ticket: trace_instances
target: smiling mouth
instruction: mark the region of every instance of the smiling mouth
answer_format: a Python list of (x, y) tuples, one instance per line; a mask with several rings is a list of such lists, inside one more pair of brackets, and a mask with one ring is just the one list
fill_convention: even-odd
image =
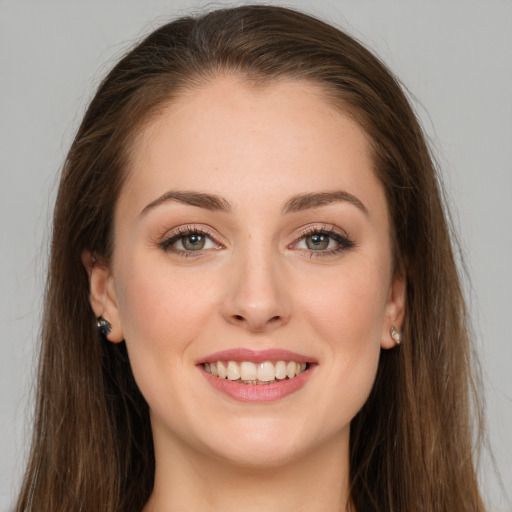
[(310, 364), (304, 362), (288, 361), (280, 360), (278, 361), (267, 361), (256, 363), (249, 361), (225, 361), (207, 362), (202, 364), (205, 371), (215, 377), (247, 385), (266, 385), (275, 383), (281, 381), (290, 380), (301, 374), (309, 368)]

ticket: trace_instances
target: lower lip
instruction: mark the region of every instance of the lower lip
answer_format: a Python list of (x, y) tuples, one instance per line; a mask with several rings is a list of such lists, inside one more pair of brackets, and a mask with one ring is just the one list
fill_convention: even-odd
[(271, 384), (260, 385), (246, 384), (241, 383), (227, 379), (221, 379), (212, 375), (204, 370), (201, 364), (200, 368), (207, 381), (217, 390), (234, 399), (244, 402), (253, 402), (260, 403), (276, 401), (289, 395), (297, 391), (302, 388), (311, 374), (313, 369), (313, 365), (299, 375), (291, 379), (284, 379)]

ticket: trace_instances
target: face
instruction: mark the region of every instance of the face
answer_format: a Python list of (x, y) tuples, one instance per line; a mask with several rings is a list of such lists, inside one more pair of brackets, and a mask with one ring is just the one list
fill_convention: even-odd
[(381, 348), (394, 346), (388, 330), (402, 323), (403, 283), (393, 278), (388, 213), (383, 190), (372, 169), (372, 161), (365, 135), (354, 121), (329, 104), (319, 86), (297, 81), (283, 81), (255, 89), (228, 75), (182, 95), (142, 132), (135, 150), (135, 157), (115, 212), (113, 256), (110, 267), (91, 266), (92, 307), (112, 323), (111, 342), (126, 341), (134, 376), (148, 403), (156, 445), (166, 444), (245, 464), (278, 464), (332, 442), (347, 447), (350, 422), (369, 396), (376, 372)]

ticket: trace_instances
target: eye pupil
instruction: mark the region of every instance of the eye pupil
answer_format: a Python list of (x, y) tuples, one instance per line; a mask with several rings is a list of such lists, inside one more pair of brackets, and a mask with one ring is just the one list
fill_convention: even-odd
[(182, 240), (183, 247), (188, 250), (200, 250), (204, 247), (206, 238), (202, 235), (193, 233), (183, 237)]
[(314, 234), (306, 237), (306, 244), (309, 250), (322, 250), (327, 248), (329, 244), (330, 237), (326, 235), (322, 234)]

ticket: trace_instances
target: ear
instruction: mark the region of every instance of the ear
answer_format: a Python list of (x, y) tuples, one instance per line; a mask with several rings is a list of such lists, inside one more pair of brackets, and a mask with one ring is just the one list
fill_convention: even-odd
[(386, 349), (394, 348), (396, 343), (391, 336), (391, 328), (394, 327), (401, 331), (405, 312), (406, 290), (406, 276), (401, 272), (397, 272), (394, 277), (391, 283), (385, 308), (381, 337), (381, 348)]
[(113, 276), (109, 267), (104, 261), (89, 250), (82, 251), (82, 262), (87, 272), (89, 279), (89, 295), (90, 303), (96, 317), (101, 316), (111, 324), (111, 331), (106, 338), (110, 341), (116, 343), (123, 341), (124, 337), (120, 317), (116, 296)]

